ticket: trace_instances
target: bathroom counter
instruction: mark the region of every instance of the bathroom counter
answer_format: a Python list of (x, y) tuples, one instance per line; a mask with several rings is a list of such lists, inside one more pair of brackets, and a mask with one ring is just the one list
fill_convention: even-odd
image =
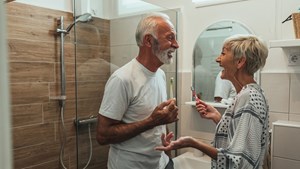
[(173, 157), (174, 165), (174, 169), (200, 169), (198, 168), (205, 169), (210, 169), (211, 167), (211, 158), (206, 155), (202, 156), (199, 157), (194, 155), (195, 154), (191, 152), (187, 152), (185, 153), (180, 155), (174, 158)]
[[(204, 102), (216, 108), (228, 108), (228, 105), (222, 103), (210, 102)], [(196, 102), (195, 101), (191, 101), (189, 102), (185, 102), (186, 105), (190, 105), (195, 106), (196, 104)]]

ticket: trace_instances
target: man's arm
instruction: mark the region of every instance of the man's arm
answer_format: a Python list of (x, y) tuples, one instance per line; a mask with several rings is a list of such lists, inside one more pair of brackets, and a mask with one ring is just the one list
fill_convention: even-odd
[(131, 138), (145, 131), (153, 128), (156, 126), (171, 123), (178, 120), (177, 116), (178, 114), (178, 109), (175, 105), (175, 100), (169, 100), (164, 102), (155, 108), (152, 114), (147, 118), (141, 121), (136, 122), (132, 123), (125, 123), (121, 121), (111, 119), (99, 114), (98, 119), (97, 135), (97, 139), (98, 143), (102, 145), (122, 142)]

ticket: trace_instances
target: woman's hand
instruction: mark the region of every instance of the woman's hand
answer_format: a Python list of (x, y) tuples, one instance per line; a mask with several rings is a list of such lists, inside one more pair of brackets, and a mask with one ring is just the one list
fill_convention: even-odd
[(207, 104), (201, 100), (200, 99), (196, 101), (196, 108), (202, 118), (210, 119), (214, 121), (216, 124), (220, 121), (221, 117), (221, 115), (218, 111), (217, 109), (216, 109), (212, 106), (208, 104)]
[(189, 147), (193, 145), (192, 143), (194, 140), (193, 138), (189, 136), (184, 136), (186, 137), (181, 137), (178, 139), (174, 141), (172, 141), (165, 145), (167, 145), (166, 147), (163, 143), (163, 146), (156, 147), (155, 149), (161, 151), (167, 151), (174, 150), (186, 147)]

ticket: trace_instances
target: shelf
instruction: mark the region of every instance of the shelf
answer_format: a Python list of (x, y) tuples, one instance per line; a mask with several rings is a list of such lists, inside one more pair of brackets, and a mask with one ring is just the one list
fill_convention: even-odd
[[(228, 108), (228, 105), (222, 103), (210, 102), (205, 102), (205, 103), (210, 105), (216, 108)], [(185, 102), (186, 105), (190, 105), (195, 106), (196, 104), (196, 102), (195, 101), (191, 101), (189, 102)]]
[(269, 41), (270, 47), (271, 48), (277, 48), (292, 47), (300, 47), (300, 39), (290, 39), (288, 40), (275, 40)]

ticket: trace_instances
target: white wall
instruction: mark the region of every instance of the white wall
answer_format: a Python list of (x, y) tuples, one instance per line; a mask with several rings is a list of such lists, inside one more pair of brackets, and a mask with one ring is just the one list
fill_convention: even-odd
[[(192, 83), (193, 60), (192, 56), (194, 44), (200, 33), (208, 26), (215, 22), (226, 19), (230, 19), (238, 21), (244, 24), (252, 30), (257, 35), (263, 38), (267, 43), (271, 40), (282, 39), (295, 39), (293, 26), (291, 21), (281, 24), (282, 21), (290, 14), (297, 11), (300, 6), (299, 0), (250, 0), (233, 3), (204, 7), (196, 8), (190, 0), (177, 0), (174, 7), (173, 0), (167, 0), (162, 3), (167, 9), (169, 4), (170, 8), (176, 8), (180, 7), (181, 11), (180, 16), (178, 37), (180, 45), (179, 58), (179, 90), (180, 116), (180, 129), (181, 135), (191, 135), (204, 140), (212, 140), (212, 135), (208, 133), (204, 133), (198, 130), (199, 126), (195, 123), (195, 119), (201, 120), (191, 105), (185, 105), (186, 102), (191, 100), (191, 93), (189, 89)], [(284, 49), (280, 48), (271, 48), (269, 54), (266, 65), (261, 74), (261, 84), (265, 91), (270, 107), (270, 118), (271, 122), (278, 120), (285, 120), (300, 121), (300, 92), (299, 88), (300, 84), (300, 66), (296, 66), (292, 67), (287, 65), (287, 54), (291, 51), (300, 51), (300, 47)], [(159, 5), (159, 2), (154, 0), (146, 0), (154, 3)]]

